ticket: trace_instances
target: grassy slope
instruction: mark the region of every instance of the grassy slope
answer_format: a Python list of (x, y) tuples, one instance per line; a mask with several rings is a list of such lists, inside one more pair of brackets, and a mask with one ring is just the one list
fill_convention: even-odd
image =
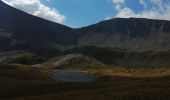
[(40, 65), (42, 68), (47, 69), (57, 69), (72, 70), (96, 70), (106, 68), (107, 66), (101, 62), (96, 59), (92, 57), (87, 56), (83, 56), (78, 58), (74, 58), (67, 60), (63, 61), (66, 62), (58, 66), (55, 66), (55, 63), (63, 59), (69, 55), (64, 55), (62, 56), (51, 59), (48, 61)]
[[(169, 100), (170, 90), (169, 85), (170, 83), (169, 78), (158, 78), (138, 79), (132, 78), (114, 77), (111, 81), (105, 82), (92, 83), (76, 84), (58, 84), (46, 83), (28, 84), (24, 84), (11, 89), (8, 88), (8, 92), (5, 94), (3, 99), (12, 100)], [(4, 97), (7, 95), (8, 99)], [(13, 89), (18, 89), (14, 91)], [(5, 93), (0, 92), (2, 93), (1, 95)]]
[(87, 57), (80, 58), (76, 59), (76, 58), (70, 60), (66, 60), (66, 63), (59, 66), (55, 66), (55, 63), (59, 61), (65, 57), (66, 56), (62, 56), (60, 57), (54, 58), (42, 64), (38, 65), (40, 67), (44, 69), (49, 69), (51, 70), (56, 69), (69, 70), (86, 71), (90, 72), (97, 75), (103, 76), (118, 75), (125, 76), (130, 75), (128, 76), (142, 77), (147, 76), (145, 77), (162, 76), (169, 76), (170, 74), (170, 69), (168, 68), (127, 68), (117, 65), (107, 65), (92, 57), (87, 56)]
[(29, 68), (28, 66), (20, 65), (14, 64), (16, 65), (1, 65), (0, 68), (0, 99), (4, 97), (20, 94), (23, 94), (25, 90), (23, 89), (31, 88), (28, 86), (33, 86), (37, 84), (43, 84), (47, 82), (52, 82), (49, 79), (49, 74), (51, 74), (47, 71), (40, 70)]
[(40, 70), (30, 68), (26, 68), (29, 66), (17, 65), (3, 65), (5, 66), (0, 66), (0, 100), (168, 100), (170, 99), (169, 94), (170, 96), (170, 77), (166, 76), (166, 77), (161, 76), (153, 77), (143, 77), (117, 76), (113, 76), (107, 77), (106, 81), (103, 80), (98, 82), (92, 83), (56, 83), (48, 79), (48, 75), (49, 75), (48, 71)]
[(86, 47), (75, 48), (68, 50), (67, 51), (66, 49), (65, 54), (72, 53), (78, 53), (86, 55), (91, 56), (102, 62), (102, 63), (111, 65), (112, 64), (125, 67), (128, 68), (169, 68), (170, 62), (169, 63), (170, 57), (170, 51), (168, 50), (153, 50), (139, 51), (135, 51), (123, 49), (109, 48), (103, 48), (88, 46)]

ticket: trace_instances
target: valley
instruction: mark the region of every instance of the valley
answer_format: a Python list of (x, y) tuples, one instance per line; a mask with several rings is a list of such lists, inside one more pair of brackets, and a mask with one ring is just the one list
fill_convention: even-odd
[(38, 17), (31, 15), (8, 5), (0, 0), (0, 100), (170, 100), (170, 25), (170, 21), (166, 20), (161, 20), (141, 18), (115, 18), (99, 22), (95, 24), (80, 28), (73, 28)]

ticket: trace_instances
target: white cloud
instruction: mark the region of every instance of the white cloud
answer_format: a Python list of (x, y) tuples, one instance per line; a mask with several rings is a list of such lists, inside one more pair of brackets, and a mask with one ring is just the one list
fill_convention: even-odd
[(132, 17), (136, 14), (135, 13), (132, 9), (126, 7), (124, 8), (120, 8), (117, 10), (118, 12), (116, 16), (117, 17), (122, 17), (127, 18)]
[[(142, 18), (157, 19), (170, 20), (170, 2), (167, 3), (166, 1), (166, 3), (161, 0), (138, 0), (139, 2), (139, 4), (143, 5), (144, 9), (141, 11), (136, 12), (132, 9), (126, 6), (127, 5), (123, 3), (125, 3), (125, 0), (122, 1), (118, 3), (118, 2), (116, 4), (116, 1), (118, 1), (120, 0), (112, 0), (116, 11), (117, 11), (117, 13), (115, 17), (126, 18), (134, 17), (138, 18)], [(148, 4), (149, 3), (151, 4)]]
[(147, 9), (147, 5), (146, 0), (139, 0), (139, 3), (144, 6), (145, 9)]
[(2, 0), (6, 3), (14, 7), (24, 11), (30, 14), (46, 19), (54, 22), (61, 23), (63, 22), (66, 17), (63, 15), (59, 13), (59, 11), (54, 8), (50, 8), (50, 7), (44, 5), (41, 1), (42, 0)]
[(109, 20), (113, 18), (109, 15), (109, 16), (106, 17), (105, 20)]
[(114, 4), (119, 4), (124, 3), (125, 0), (112, 0)]

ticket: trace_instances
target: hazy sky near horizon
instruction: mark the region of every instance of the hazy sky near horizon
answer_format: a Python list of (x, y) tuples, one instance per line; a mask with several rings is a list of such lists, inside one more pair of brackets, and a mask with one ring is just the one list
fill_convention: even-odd
[(93, 24), (103, 20), (107, 20), (111, 18), (119, 17), (124, 18), (134, 17), (139, 18), (162, 19), (166, 20), (170, 20), (170, 0), (1, 0), (3, 1), (14, 7), (24, 11), (33, 15), (37, 16), (59, 23), (72, 27), (76, 28), (85, 26)]

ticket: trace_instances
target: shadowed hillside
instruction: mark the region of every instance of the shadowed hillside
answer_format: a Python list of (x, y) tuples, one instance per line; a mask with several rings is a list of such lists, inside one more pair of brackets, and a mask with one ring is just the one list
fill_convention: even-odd
[(102, 47), (115, 47), (125, 49), (145, 50), (152, 49), (169, 49), (170, 47), (170, 21), (162, 20), (143, 19), (141, 18), (116, 18), (108, 20), (107, 20), (93, 25), (81, 28), (77, 30), (80, 34), (79, 41), (79, 45), (88, 45)]
[(79, 47), (64, 51), (63, 54), (76, 53), (78, 53), (94, 57), (95, 58), (105, 64), (110, 65), (115, 65), (124, 67), (132, 69), (135, 68), (169, 68), (170, 62), (169, 64), (170, 58), (170, 51), (168, 50), (159, 50), (151, 51), (153, 50), (143, 51), (135, 51), (126, 49), (110, 48), (103, 48), (90, 46), (86, 46), (84, 47)]
[[(59, 50), (62, 48), (68, 47), (66, 46), (76, 44), (75, 34), (73, 33), (73, 29), (70, 28), (66, 26), (59, 24), (37, 17), (31, 15), (14, 8), (7, 5), (0, 0), (0, 14), (1, 12), (0, 19), (0, 34), (7, 34), (5, 37), (1, 35), (0, 36), (0, 43), (1, 41), (0, 48), (1, 46), (0, 50), (6, 51), (7, 50), (12, 50), (21, 49), (40, 52)], [(3, 49), (2, 47), (3, 45)]]

